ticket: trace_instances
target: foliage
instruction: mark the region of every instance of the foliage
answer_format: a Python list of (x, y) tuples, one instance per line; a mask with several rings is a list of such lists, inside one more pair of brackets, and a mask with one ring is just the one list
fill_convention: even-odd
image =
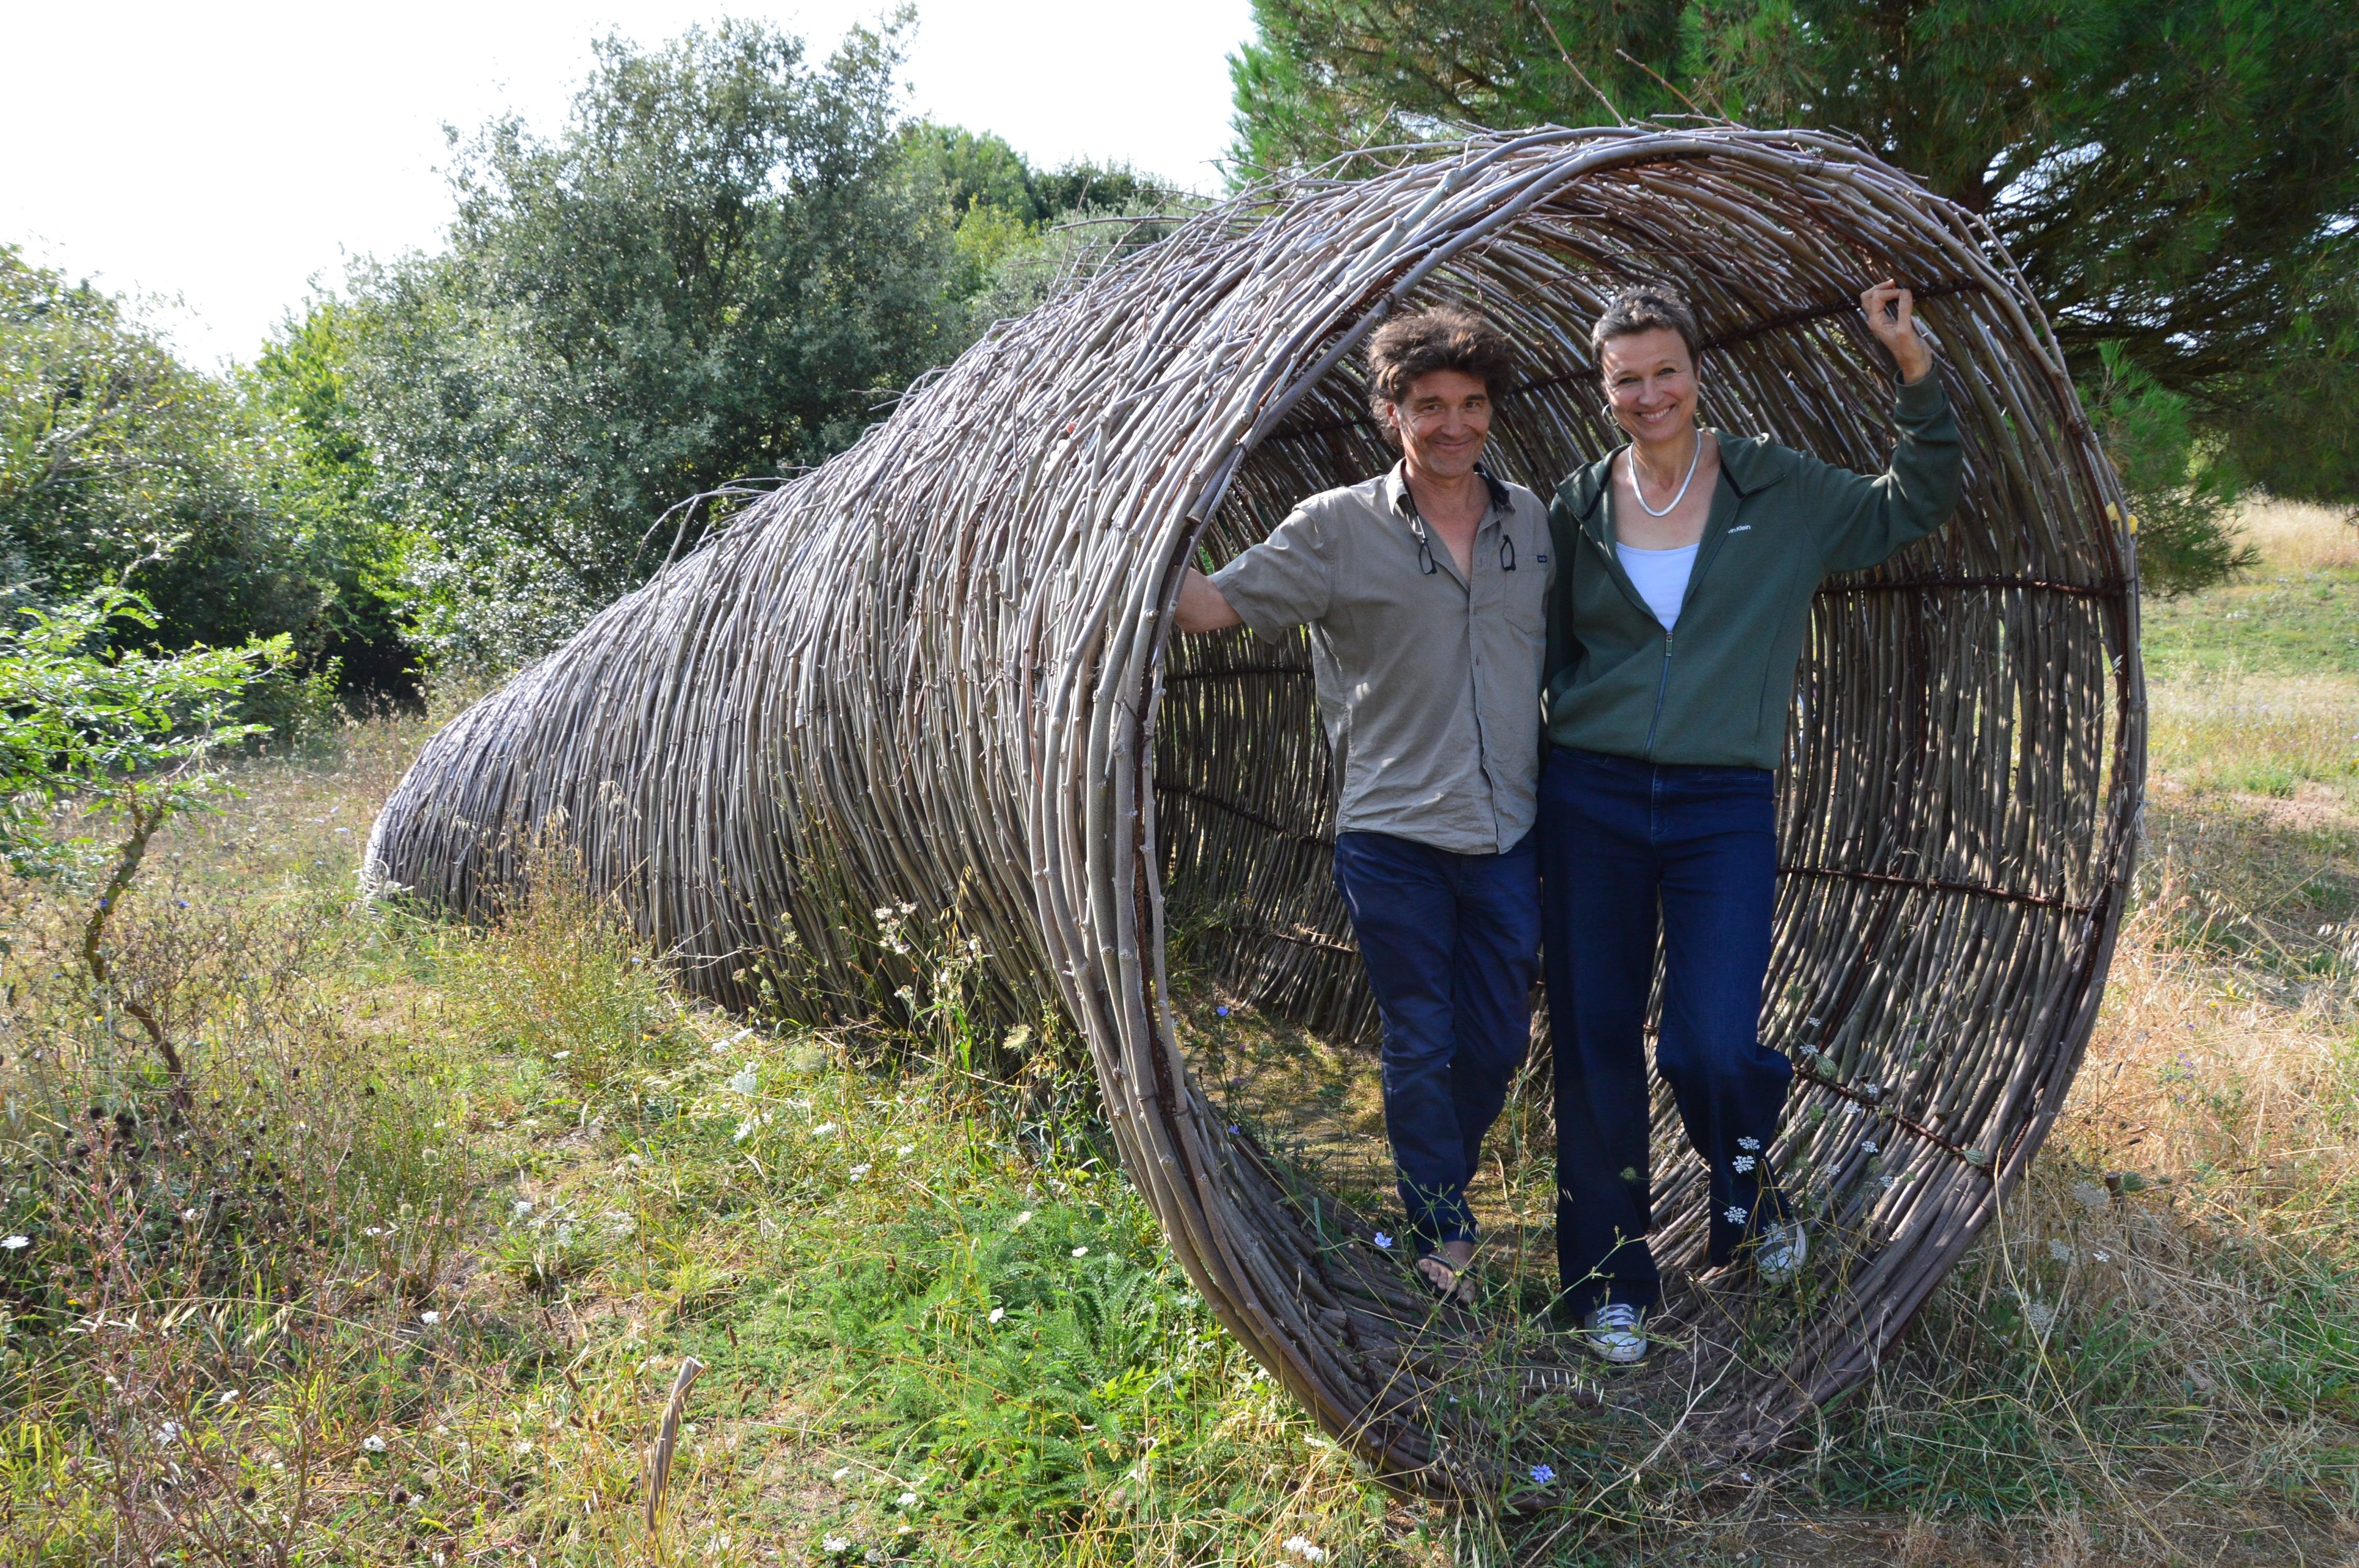
[(906, 14), (875, 31), (854, 29), (823, 66), (807, 65), (800, 41), (759, 25), (727, 22), (647, 52), (609, 38), (562, 133), (546, 140), (512, 117), (459, 146), (452, 182), (460, 211), (446, 251), (360, 272), (353, 283), (369, 333), (356, 396), (387, 516), (418, 539), (407, 565), (423, 643), (440, 658), (499, 665), (536, 654), (659, 566), (672, 542), (649, 526), (678, 501), (738, 481), (786, 474), (843, 449), (900, 385), (963, 346), (962, 315), (951, 297), (951, 226), (940, 205), (908, 178), (900, 157), (895, 81)]
[[(112, 623), (122, 620), (153, 631), (158, 620), (148, 602), (126, 589), (107, 586), (56, 610), (21, 611), (28, 625), (0, 629), (0, 858), (17, 877), (59, 878), (79, 886), (98, 876), (97, 897), (83, 925), (79, 956), (105, 1000), (112, 969), (105, 941), (110, 917), (132, 886), (154, 837), (172, 817), (210, 806), (224, 784), (205, 763), (217, 750), (265, 732), (266, 725), (232, 720), (239, 698), (260, 679), (290, 665), (295, 655), (286, 633), (233, 649), (192, 648), (175, 654), (113, 650)], [(178, 1050), (151, 1008), (136, 996), (114, 998), (143, 1026), (176, 1080), (184, 1070)]]
[(2017, 0), (1996, 5), (1929, 0), (1869, 8), (1822, 0), (1660, 0), (1600, 8), (1557, 0), (1255, 0), (1257, 37), (1232, 59), (1240, 160), (1266, 168), (1322, 161), (1355, 146), (1433, 134), (1449, 121), (1499, 126), (1704, 111), (1752, 123), (1843, 129), (1988, 221), (2024, 270), (2076, 360), (2110, 340), (2162, 388), (2196, 397), (2202, 421), (2233, 436), (2231, 455), (2285, 493), (2351, 498), (2349, 421), (2302, 417), (2321, 404), (2347, 413), (2359, 402), (2359, 356), (2352, 352), (2350, 225), (2359, 211), (2359, 10), (2327, 0)]
[(2257, 552), (2236, 540), (2227, 525), (2240, 488), (2220, 462), (2205, 460), (2195, 438), (2189, 398), (2161, 386), (2113, 341), (2099, 344), (2102, 378), (2087, 402), (2138, 521), (2138, 558), (2141, 587), (2166, 597), (2218, 582), (2257, 563)]
[(231, 388), (184, 368), (121, 300), (26, 263), (15, 249), (0, 246), (0, 603), (58, 603), (137, 574), (170, 643), (227, 644), (253, 635), (302, 631), (317, 618), (324, 596), (304, 545), (273, 504), (271, 475), (282, 459), (276, 431), (245, 406)]
[(370, 324), (365, 313), (332, 297), (319, 297), (284, 319), (244, 376), (244, 391), (280, 434), (279, 458), (271, 474), (274, 500), (294, 535), (305, 542), (325, 592), (318, 625), (311, 634), (318, 660), (336, 660), (344, 689), (415, 704), (419, 695), (407, 631), (403, 570), (415, 541), (376, 505), (379, 472), (365, 435), (355, 387)]

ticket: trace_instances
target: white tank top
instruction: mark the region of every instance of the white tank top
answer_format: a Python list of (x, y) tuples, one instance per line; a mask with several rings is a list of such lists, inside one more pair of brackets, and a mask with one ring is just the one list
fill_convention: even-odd
[(1667, 632), (1673, 630), (1700, 546), (1696, 545), (1669, 549), (1646, 549), (1617, 543), (1617, 557), (1643, 600)]

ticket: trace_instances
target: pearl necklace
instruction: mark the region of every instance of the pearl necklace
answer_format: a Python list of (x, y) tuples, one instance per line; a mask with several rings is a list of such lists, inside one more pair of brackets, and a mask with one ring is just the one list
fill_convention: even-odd
[(1668, 516), (1678, 506), (1689, 489), (1700, 463), (1701, 447), (1701, 431), (1696, 434), (1694, 449), (1688, 472), (1680, 489), (1663, 509), (1658, 511), (1645, 502), (1634, 445), (1631, 450), (1630, 463), (1634, 494), (1642, 509), (1649, 515), (1658, 518)]

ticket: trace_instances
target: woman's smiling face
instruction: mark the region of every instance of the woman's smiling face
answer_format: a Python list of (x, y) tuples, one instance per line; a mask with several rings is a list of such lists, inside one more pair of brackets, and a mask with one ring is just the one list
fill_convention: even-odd
[(1601, 351), (1602, 375), (1614, 419), (1636, 440), (1647, 446), (1672, 441), (1693, 424), (1697, 390), (1693, 362), (1679, 332), (1659, 328), (1609, 338)]

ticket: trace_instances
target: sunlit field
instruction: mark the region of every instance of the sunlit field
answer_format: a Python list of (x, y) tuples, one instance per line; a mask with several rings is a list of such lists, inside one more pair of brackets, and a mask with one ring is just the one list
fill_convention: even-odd
[[(1868, 1387), (1827, 1414), (1810, 1451), (1741, 1481), (1669, 1472), (1581, 1511), (1508, 1520), (1401, 1499), (1375, 1486), (1231, 1342), (1178, 1272), (1116, 1168), (1072, 1044), (1041, 1019), (1016, 1059), (940, 1006), (913, 1033), (811, 1030), (722, 1016), (689, 1000), (546, 849), (536, 899), (484, 933), (352, 902), (361, 840), (427, 725), (360, 723), (309, 753), (239, 763), (245, 798), (172, 830), (118, 921), (123, 986), (196, 1042), (185, 1106), (164, 1095), (138, 1030), (92, 1005), (76, 960), (82, 909), (41, 886), (0, 881), (0, 1559), (11, 1563), (1342, 1563), (2345, 1562), (2359, 1535), (2359, 531), (2314, 508), (2249, 511), (2262, 567), (2230, 587), (2147, 608), (2155, 775), (2136, 900), (2074, 1100), (2025, 1187)], [(1343, 1062), (1237, 1006), (1221, 1048), (1293, 1065), (1256, 1083), (1252, 1114), (1364, 1163), (1381, 1130)], [(688, 1357), (695, 1359), (659, 1496), (646, 1459)], [(1545, 1149), (1544, 1094), (1530, 1083), (1502, 1128)]]

